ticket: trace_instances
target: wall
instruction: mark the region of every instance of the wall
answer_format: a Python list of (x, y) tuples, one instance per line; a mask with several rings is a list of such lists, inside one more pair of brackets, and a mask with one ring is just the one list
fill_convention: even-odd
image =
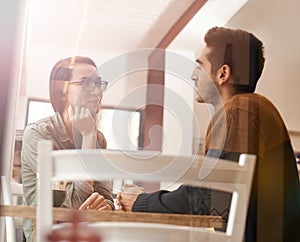
[(298, 132), (300, 132), (300, 107), (299, 109), (300, 97), (299, 93), (300, 87), (300, 53), (299, 49), (300, 37), (299, 23), (300, 19), (299, 11), (300, 7), (300, 2), (296, 0), (277, 1), (271, 0), (249, 0), (244, 6), (225, 26), (244, 29), (252, 32), (262, 40), (265, 45), (266, 65), (261, 79), (258, 85), (257, 92), (267, 96), (278, 108), (289, 130), (292, 131), (291, 136), (295, 151), (300, 151), (300, 136)]

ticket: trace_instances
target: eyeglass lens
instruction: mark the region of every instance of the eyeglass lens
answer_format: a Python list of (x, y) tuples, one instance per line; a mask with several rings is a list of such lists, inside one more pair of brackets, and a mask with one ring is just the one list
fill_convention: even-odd
[(89, 78), (88, 78), (84, 81), (83, 86), (84, 90), (89, 91), (93, 91), (95, 88), (96, 85), (98, 89), (102, 91), (105, 91), (107, 86), (107, 82), (98, 80), (93, 80)]

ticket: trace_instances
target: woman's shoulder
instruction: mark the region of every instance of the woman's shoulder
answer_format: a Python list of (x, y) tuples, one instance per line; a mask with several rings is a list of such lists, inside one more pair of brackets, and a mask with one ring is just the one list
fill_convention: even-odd
[(58, 129), (61, 125), (60, 124), (59, 117), (58, 119), (57, 114), (54, 114), (56, 115), (46, 117), (42, 119), (36, 121), (29, 124), (25, 127), (24, 133), (23, 135), (24, 139), (29, 138), (31, 138), (30, 139), (34, 137), (39, 138), (48, 138), (49, 134), (50, 131)]
[(41, 133), (50, 121), (50, 117), (47, 117), (42, 119), (28, 124), (25, 128), (24, 133), (24, 137), (28, 136), (35, 133)]

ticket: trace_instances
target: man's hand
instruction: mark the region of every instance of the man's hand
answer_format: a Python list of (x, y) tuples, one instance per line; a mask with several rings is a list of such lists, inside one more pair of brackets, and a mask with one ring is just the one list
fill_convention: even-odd
[(108, 204), (106, 200), (103, 196), (96, 192), (94, 192), (79, 208), (79, 210), (112, 210), (112, 207)]
[(140, 194), (146, 191), (145, 190), (143, 187), (141, 187), (131, 184), (125, 184), (122, 188), (122, 192), (120, 192), (117, 196), (117, 202), (116, 202), (119, 207), (119, 210), (126, 211), (132, 211), (132, 209), (133, 205), (137, 198), (139, 194)]

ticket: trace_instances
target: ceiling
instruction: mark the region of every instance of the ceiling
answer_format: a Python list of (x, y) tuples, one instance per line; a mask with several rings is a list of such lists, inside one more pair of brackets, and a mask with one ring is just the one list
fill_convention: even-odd
[[(143, 48), (167, 48), (173, 51), (179, 51), (188, 58), (194, 59), (197, 50), (203, 38), (203, 33), (210, 27), (217, 25), (224, 25), (248, 0), (226, 0), (226, 8), (223, 0), (109, 0), (28, 0), (28, 19), (23, 69), (21, 87), (21, 93), (25, 97), (48, 99), (48, 82), (50, 71), (56, 61), (66, 57), (79, 55), (91, 57), (98, 65), (109, 62), (114, 57), (124, 53)], [(107, 71), (115, 71), (113, 67)]]
[(195, 0), (141, 0), (137, 1), (127, 0), (50, 0), (41, 1), (37, 0), (32, 0), (30, 4), (29, 24), (28, 35), (30, 44), (49, 44), (64, 48), (83, 49), (105, 49), (106, 51), (121, 52), (138, 48), (150, 47), (154, 47), (169, 30), (177, 20)]
[[(73, 49), (75, 52), (80, 49), (102, 49), (107, 52), (112, 52), (117, 53), (140, 48), (164, 48), (168, 46), (198, 11), (205, 3), (205, 11), (200, 11), (198, 16), (186, 31), (188, 38), (193, 40), (193, 34), (198, 43), (199, 33), (210, 25), (219, 24), (224, 25), (228, 20), (247, 0), (227, 0), (227, 6), (225, 9), (221, 0), (139, 0), (137, 1), (127, 0), (44, 0), (29, 0), (28, 49), (37, 45), (48, 45), (55, 46), (59, 49), (64, 48)], [(184, 42), (183, 36), (178, 42)], [(201, 15), (207, 19), (201, 19)], [(176, 44), (172, 45), (176, 48)]]

